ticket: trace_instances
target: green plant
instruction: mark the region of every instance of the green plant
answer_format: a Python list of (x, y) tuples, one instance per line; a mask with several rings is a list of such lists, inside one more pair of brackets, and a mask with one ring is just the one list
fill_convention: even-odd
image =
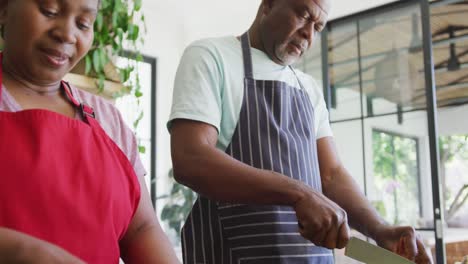
[[(100, 6), (94, 26), (94, 41), (92, 47), (84, 59), (84, 74), (92, 77), (97, 78), (96, 87), (100, 93), (106, 88), (104, 84), (106, 79), (117, 81), (123, 84), (123, 90), (113, 94), (115, 99), (124, 95), (130, 94), (135, 98), (138, 105), (140, 105), (140, 99), (143, 95), (141, 91), (141, 87), (138, 73), (138, 65), (143, 59), (139, 51), (139, 46), (144, 43), (145, 21), (145, 15), (141, 12), (142, 4), (142, 0), (101, 0)], [(128, 51), (135, 56), (129, 57), (127, 52), (128, 63), (123, 67), (118, 67), (114, 64), (116, 58), (125, 51)], [(133, 127), (135, 131), (139, 123), (143, 116), (143, 112), (139, 110), (133, 123)], [(142, 153), (146, 152), (144, 147), (140, 145), (138, 150)], [(136, 61), (136, 63), (130, 63), (131, 60)]]
[[(418, 186), (419, 183), (418, 142), (415, 138), (381, 131), (374, 130), (372, 134), (373, 160), (373, 183), (377, 191), (378, 199), (382, 201), (385, 209), (385, 218), (389, 223), (398, 224), (403, 222), (407, 224), (416, 224), (420, 216), (421, 212), (419, 208), (421, 208), (420, 193)], [(376, 207), (377, 211), (384, 209)]]
[(174, 181), (172, 170), (169, 172), (169, 176), (172, 181), (172, 186), (170, 194), (159, 197), (159, 199), (167, 198), (167, 202), (163, 209), (161, 213), (161, 220), (165, 221), (171, 229), (173, 229), (178, 237), (180, 237), (180, 232), (182, 225), (187, 217), (196, 199), (196, 193), (184, 186)]
[[(94, 41), (91, 49), (85, 58), (85, 75), (95, 75), (98, 79), (98, 87), (103, 90), (106, 77), (105, 68), (112, 58), (121, 54), (124, 49), (128, 49), (136, 54), (135, 60), (140, 61), (142, 60), (141, 56), (138, 51), (138, 45), (143, 43), (144, 39), (140, 28), (144, 25), (145, 17), (141, 12), (142, 0), (101, 0), (100, 8), (98, 12), (94, 26)], [(132, 66), (118, 68), (121, 83), (126, 83), (130, 78), (130, 74), (136, 69)]]
[[(441, 165), (440, 172), (441, 182), (444, 193), (444, 198), (442, 202), (446, 212), (445, 217), (447, 221), (454, 217), (468, 199), (468, 186), (463, 186), (459, 189), (453, 189), (447, 182), (449, 179), (447, 173), (452, 163), (457, 161), (466, 163), (468, 160), (468, 135), (450, 135), (439, 137), (439, 151), (440, 167)], [(463, 183), (463, 178), (458, 181)]]
[(387, 215), (384, 201), (380, 200), (374, 200), (376, 201), (371, 201), (371, 203), (379, 214), (381, 216), (385, 218)]

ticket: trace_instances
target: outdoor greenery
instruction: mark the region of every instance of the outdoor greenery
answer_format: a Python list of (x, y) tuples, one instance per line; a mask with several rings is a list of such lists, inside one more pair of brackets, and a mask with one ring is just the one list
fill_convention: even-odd
[(444, 136), (439, 138), (440, 171), (442, 182), (442, 186), (444, 186), (444, 192), (445, 198), (443, 201), (446, 212), (446, 219), (449, 220), (461, 209), (468, 199), (467, 187), (464, 186), (468, 184), (468, 179), (457, 179), (461, 183), (456, 188), (452, 188), (448, 185), (447, 172), (451, 164), (457, 161), (461, 161), (466, 164), (468, 163), (468, 135), (452, 135), (450, 136)]
[[(374, 182), (380, 192), (381, 196), (379, 201), (374, 201), (374, 205), (379, 212), (390, 222), (394, 224), (415, 224), (421, 214), (414, 214), (419, 211), (420, 201), (418, 184), (419, 185), (417, 141), (407, 137), (403, 137), (383, 132), (374, 131), (373, 136)], [(447, 176), (448, 168), (457, 162), (464, 164), (468, 164), (468, 136), (464, 135), (452, 135), (450, 136), (444, 136), (439, 138), (440, 169), (441, 183), (445, 197), (443, 207), (445, 210), (446, 221), (450, 221), (463, 207), (468, 202), (468, 179), (457, 179), (457, 186), (449, 186)]]
[(388, 222), (395, 224), (415, 224), (420, 216), (419, 177), (418, 164), (417, 141), (412, 138), (400, 136), (378, 131), (373, 131), (373, 149), (374, 181), (375, 185), (378, 189), (381, 196), (379, 201), (374, 203), (377, 209)]

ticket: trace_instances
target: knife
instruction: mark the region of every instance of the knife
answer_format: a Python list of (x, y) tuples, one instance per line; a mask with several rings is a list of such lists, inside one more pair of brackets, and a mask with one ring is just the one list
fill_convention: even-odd
[(345, 255), (349, 257), (364, 263), (369, 264), (413, 264), (415, 263), (390, 251), (352, 236), (345, 250)]

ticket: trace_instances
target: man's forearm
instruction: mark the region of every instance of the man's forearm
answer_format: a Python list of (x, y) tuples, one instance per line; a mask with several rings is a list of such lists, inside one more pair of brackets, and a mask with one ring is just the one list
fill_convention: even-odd
[(327, 177), (322, 177), (323, 189), (324, 194), (344, 209), (347, 213), (350, 226), (367, 236), (374, 238), (378, 229), (379, 228), (386, 225), (385, 221), (382, 219), (361, 191), (358, 185), (344, 168), (341, 167), (332, 172), (334, 174)]
[[(204, 146), (197, 148), (196, 152), (184, 151), (184, 158), (174, 158), (174, 173), (177, 180), (193, 189), (204, 196), (214, 200), (233, 203), (258, 204), (293, 205), (303, 196), (305, 185), (295, 180), (283, 175), (270, 171), (258, 169), (247, 165), (210, 146)], [(178, 159), (180, 163), (176, 163)]]

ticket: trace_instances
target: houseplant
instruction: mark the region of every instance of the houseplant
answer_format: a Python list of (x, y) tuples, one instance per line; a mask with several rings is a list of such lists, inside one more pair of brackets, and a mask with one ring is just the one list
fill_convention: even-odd
[(109, 81), (122, 84), (121, 89), (112, 91), (112, 97), (116, 98), (126, 94), (131, 93), (137, 98), (141, 97), (140, 85), (137, 73), (130, 79), (132, 72), (137, 71), (138, 64), (121, 67), (116, 67), (116, 60), (124, 50), (136, 55), (128, 59), (142, 61), (142, 58), (138, 51), (139, 45), (143, 44), (143, 31), (145, 18), (141, 10), (142, 0), (101, 0), (100, 6), (94, 26), (94, 41), (91, 49), (85, 57), (72, 71), (72, 73), (84, 75), (95, 79), (94, 85), (98, 93), (103, 93), (106, 89), (105, 82)]
[[(142, 0), (101, 0), (100, 6), (94, 26), (94, 41), (91, 49), (85, 57), (71, 72), (94, 78), (93, 84), (96, 93), (104, 94), (107, 88), (111, 92), (107, 93), (114, 99), (126, 95), (132, 95), (140, 106), (139, 99), (142, 95), (139, 77), (137, 73), (139, 64), (143, 59), (139, 51), (139, 47), (144, 43), (145, 23), (145, 15), (141, 12), (142, 4)], [(129, 60), (125, 65), (117, 67), (116, 62), (118, 57), (123, 55), (124, 51), (126, 52), (124, 56)], [(139, 123), (143, 116), (143, 112), (139, 111), (136, 115), (133, 121), (133, 127), (135, 131)], [(144, 146), (139, 147), (140, 152), (145, 152)], [(130, 60), (137, 61), (131, 64)], [(119, 89), (110, 89), (111, 86)], [(120, 85), (115, 86), (116, 83)]]
[(158, 199), (168, 199), (162, 210), (161, 215), (161, 220), (167, 223), (167, 224), (175, 233), (177, 238), (179, 238), (182, 225), (184, 224), (185, 220), (190, 212), (191, 208), (197, 197), (197, 194), (190, 189), (178, 183), (174, 179), (173, 174), (173, 170), (171, 169), (168, 175), (172, 183), (170, 192), (169, 194), (158, 197)]

